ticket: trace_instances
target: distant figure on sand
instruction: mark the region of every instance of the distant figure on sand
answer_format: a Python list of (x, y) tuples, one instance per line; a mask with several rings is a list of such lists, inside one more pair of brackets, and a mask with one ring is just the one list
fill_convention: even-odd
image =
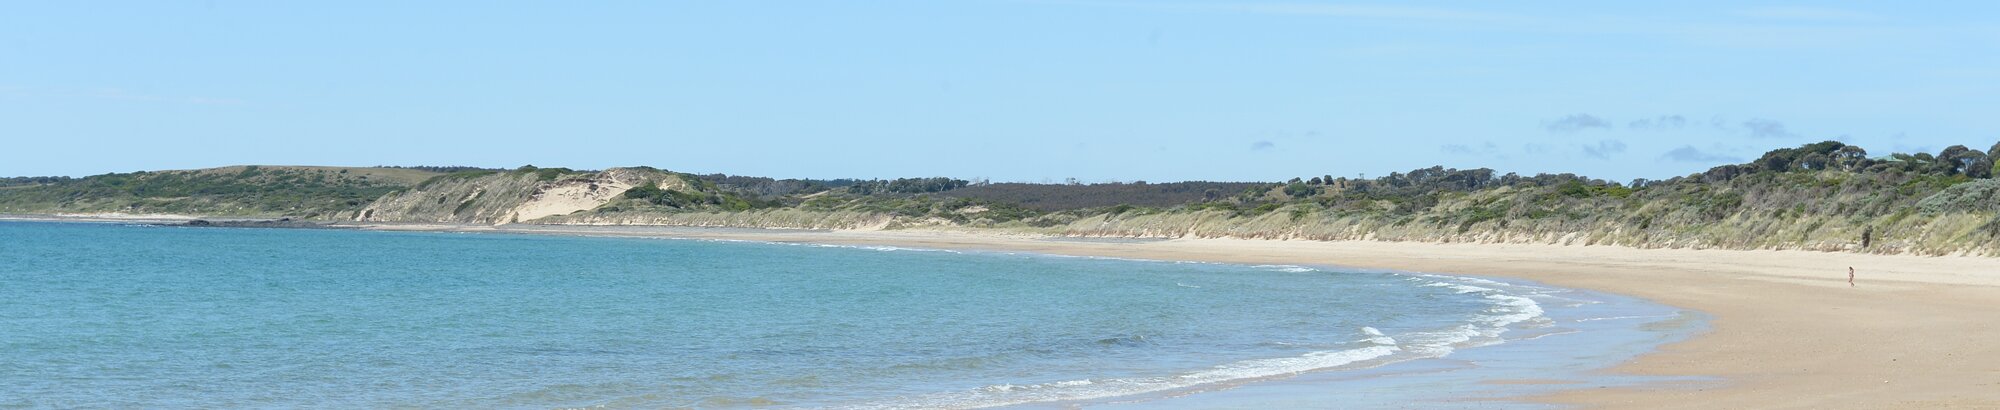
[(1854, 287), (1855, 271), (1853, 267), (1849, 267), (1849, 279), (1850, 287)]

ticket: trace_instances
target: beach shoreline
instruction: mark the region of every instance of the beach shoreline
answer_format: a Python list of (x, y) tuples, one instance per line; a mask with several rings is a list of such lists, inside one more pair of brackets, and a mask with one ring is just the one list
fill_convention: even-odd
[[(1596, 382), (1594, 377), (1535, 380), (1528, 384), (1559, 386), (1553, 392), (1526, 398), (1529, 402), (1597, 408), (1722, 407), (1789, 408), (2000, 408), (2000, 345), (2000, 328), (1990, 320), (2000, 309), (2000, 260), (1980, 257), (1883, 255), (1798, 251), (1677, 250), (1592, 246), (1291, 241), (1242, 239), (1072, 240), (1037, 236), (934, 231), (822, 231), (642, 226), (384, 224), (338, 225), (357, 229), (704, 239), (1024, 252), (1060, 255), (1256, 264), (1320, 265), (1514, 279), (1625, 296), (1699, 312), (1709, 318), (1706, 331), (1598, 372), (1605, 380), (1633, 376), (1714, 380), (1700, 383), (1650, 383), (1633, 386)], [(1847, 266), (1859, 269), (1858, 287), (1847, 286)]]
[[(1885, 255), (1796, 251), (1677, 250), (1592, 246), (1289, 241), (1233, 239), (1176, 239), (1153, 241), (1076, 241), (1017, 235), (990, 235), (932, 231), (802, 231), (622, 226), (519, 225), (466, 227), (395, 225), (367, 229), (428, 230), (680, 238), (1016, 251), (1063, 255), (1259, 264), (1325, 265), (1527, 280), (1554, 286), (1623, 295), (1703, 313), (1709, 317), (1708, 331), (1609, 368), (1603, 375), (1714, 378), (1718, 383), (1663, 383), (1610, 387), (1587, 379), (1544, 381), (1571, 387), (1528, 399), (1535, 402), (1596, 408), (1710, 407), (1823, 408), (2000, 407), (2000, 345), (2000, 328), (1991, 321), (2000, 292), (2000, 260), (1982, 257)], [(1861, 271), (1858, 286), (1849, 287), (1845, 279), (1848, 265)]]

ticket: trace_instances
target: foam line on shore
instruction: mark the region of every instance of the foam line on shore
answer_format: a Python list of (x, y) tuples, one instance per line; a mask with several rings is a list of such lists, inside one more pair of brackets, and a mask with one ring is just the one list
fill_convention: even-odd
[[(1218, 365), (1208, 369), (1161, 377), (1067, 380), (1023, 385), (1010, 384), (991, 385), (965, 391), (937, 393), (854, 406), (859, 409), (972, 408), (1053, 402), (1103, 399), (1273, 378), (1311, 372), (1375, 366), (1414, 360), (1445, 357), (1463, 348), (1495, 345), (1506, 342), (1500, 336), (1509, 331), (1511, 326), (1543, 318), (1544, 311), (1533, 298), (1553, 289), (1510, 284), (1482, 279), (1428, 274), (1407, 274), (1427, 287), (1445, 287), (1457, 290), (1456, 294), (1478, 293), (1489, 307), (1458, 326), (1390, 335), (1372, 327), (1360, 327), (1358, 340), (1350, 344), (1352, 348), (1311, 352), (1296, 356), (1245, 360)], [(1251, 265), (1261, 270), (1277, 272), (1317, 272), (1321, 269), (1292, 265)], [(1471, 286), (1468, 282), (1495, 287)]]

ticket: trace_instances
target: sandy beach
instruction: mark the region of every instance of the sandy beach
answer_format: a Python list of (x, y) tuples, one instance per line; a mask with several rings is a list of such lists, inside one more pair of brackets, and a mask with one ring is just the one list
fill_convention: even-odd
[[(1600, 408), (2000, 408), (2000, 324), (2000, 261), (1988, 258), (1891, 256), (1791, 251), (1649, 250), (1603, 246), (1575, 246), (1181, 239), (1154, 241), (1097, 241), (926, 231), (802, 231), (644, 227), (552, 226), (461, 227), (430, 225), (374, 226), (378, 229), (489, 231), (526, 233), (697, 238), (1034, 252), (1068, 255), (1269, 264), (1314, 264), (1526, 279), (1553, 285), (1629, 295), (1708, 314), (1713, 318), (1708, 332), (1607, 370), (1617, 374), (1704, 377), (1715, 382), (1687, 382), (1616, 388), (1594, 385), (1591, 380), (1539, 380), (1535, 383), (1571, 385), (1573, 389), (1527, 400)], [(1858, 270), (1857, 286), (1848, 286), (1847, 267)]]

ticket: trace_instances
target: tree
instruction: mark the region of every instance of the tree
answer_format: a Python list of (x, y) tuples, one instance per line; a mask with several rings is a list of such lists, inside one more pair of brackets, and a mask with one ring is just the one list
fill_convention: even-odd
[(1981, 155), (1976, 159), (1969, 163), (1964, 172), (1968, 177), (1977, 178), (1992, 178), (1996, 172), (1996, 168), (1994, 159), (1986, 155)]
[(1284, 187), (1283, 192), (1288, 196), (1296, 198), (1309, 196), (1314, 194), (1316, 189), (1310, 186), (1300, 182), (1296, 178)]
[(1831, 154), (1833, 165), (1849, 170), (1856, 170), (1865, 167), (1867, 162), (1867, 151), (1858, 146), (1848, 145), (1837, 150)]
[(1723, 165), (1712, 168), (1701, 174), (1702, 180), (1709, 183), (1724, 182), (1734, 178), (1743, 173), (1743, 170), (1738, 165)]
[(1935, 160), (1939, 163), (1947, 168), (1947, 173), (1954, 174), (1962, 172), (1966, 165), (1965, 160), (1969, 153), (1974, 152), (1964, 145), (1954, 145), (1946, 148), (1938, 154)]
[(1810, 170), (1823, 170), (1828, 168), (1831, 162), (1828, 156), (1821, 153), (1815, 152), (1807, 154), (1799, 160), (1799, 167)]
[(1836, 141), (1823, 141), (1821, 142), (1804, 145), (1798, 148), (1799, 154), (1801, 156), (1812, 153), (1817, 153), (1829, 155), (1849, 145)]
[(1799, 150), (1792, 148), (1784, 148), (1767, 152), (1765, 155), (1753, 163), (1758, 167), (1765, 170), (1781, 172), (1791, 170), (1799, 154)]
[[(1955, 173), (1962, 173), (1973, 178), (1983, 178), (1990, 177), (1992, 165), (1989, 153), (1968, 149), (1954, 150), (1947, 148), (1948, 155), (1940, 155), (1940, 161), (1948, 162), (1947, 166), (1953, 167)], [(1963, 146), (1955, 146), (1951, 148), (1963, 148)]]
[(1988, 163), (1995, 163), (1989, 169), (1988, 176), (1990, 178), (1996, 175), (2000, 175), (2000, 159), (1995, 159), (1989, 156)]
[(1895, 156), (1904, 164), (1903, 168), (1907, 171), (1929, 174), (1942, 172), (1941, 168), (1945, 167), (1945, 163), (1928, 153), (1920, 153), (1912, 155), (1895, 154)]

